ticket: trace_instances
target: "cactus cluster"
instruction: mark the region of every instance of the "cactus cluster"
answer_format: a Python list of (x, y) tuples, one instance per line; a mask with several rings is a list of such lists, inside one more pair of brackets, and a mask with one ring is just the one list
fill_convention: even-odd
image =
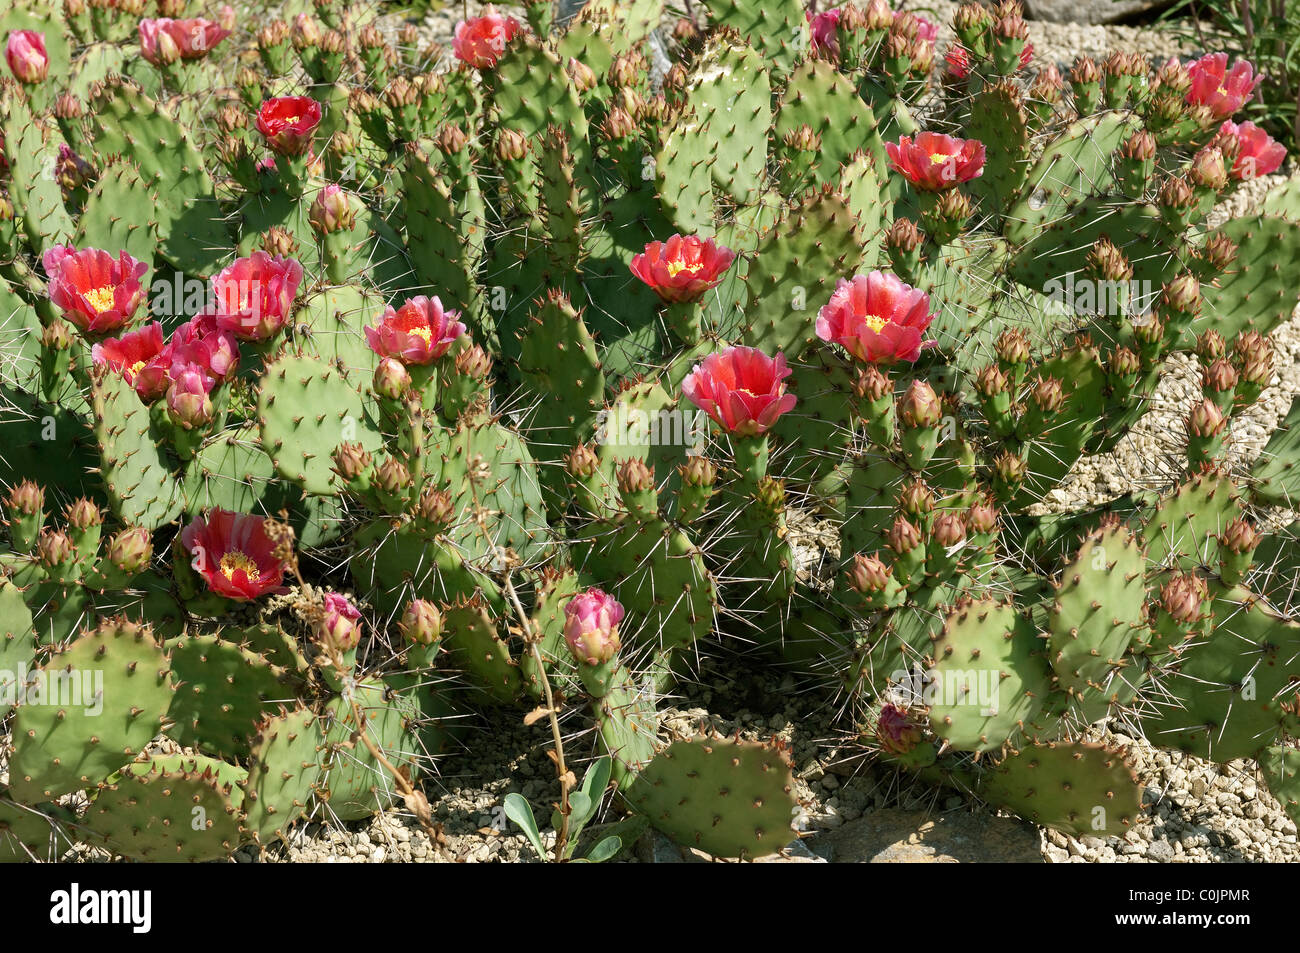
[[(883, 759), (1055, 828), (1112, 834), (1135, 822), (1142, 798), (1124, 754), (1095, 740), (1100, 722), (1218, 761), (1252, 757), (1294, 814), (1300, 627), (1289, 615), (1297, 571), (1293, 529), (1266, 535), (1264, 515), (1300, 495), (1298, 407), (1249, 471), (1228, 465), (1229, 424), (1272, 380), (1270, 333), (1298, 303), (1285, 263), (1300, 254), (1300, 192), (1276, 191), (1261, 214), (1210, 228), (1207, 213), (1240, 181), (1275, 170), (1284, 156), (1257, 128), (1230, 118), (1250, 93), (1250, 73), (1215, 56), (1154, 66), (1133, 55), (1036, 66), (1017, 0), (961, 6), (939, 70), (936, 25), (875, 0), (807, 17), (798, 0), (706, 0), (700, 20), (666, 21), (663, 0), (593, 0), (565, 24), (545, 0), (528, 0), (526, 24), (494, 12), (460, 25), (450, 53), (384, 34), (369, 7), (316, 0), (314, 13), (249, 28), (224, 11), (204, 20), (183, 0), (67, 0), (60, 11), (35, 0), (0, 18), (14, 51), (0, 94), (0, 475), (6, 519), (0, 565), (0, 724), (8, 738), (8, 784), (0, 788), (0, 859), (48, 858), (81, 841), (136, 859), (210, 859), (274, 839), (306, 814), (355, 819), (417, 793), (465, 705), (585, 708), (624, 808), (682, 842), (720, 856), (760, 856), (789, 844), (794, 801), (788, 756), (777, 742), (659, 738), (656, 704), (704, 653), (745, 649), (843, 692), (856, 744)], [(1192, 350), (1203, 366), (1203, 397), (1188, 408), (1185, 470), (1172, 486), (1061, 515), (1039, 505), (1083, 456), (1111, 449), (1142, 416), (1167, 356)], [(793, 516), (825, 519), (839, 538), (829, 579), (800, 571)]]

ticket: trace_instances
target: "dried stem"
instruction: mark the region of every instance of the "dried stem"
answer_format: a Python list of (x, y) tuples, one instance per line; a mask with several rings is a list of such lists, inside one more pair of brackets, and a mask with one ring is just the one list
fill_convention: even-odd
[(569, 802), (569, 773), (566, 765), (560, 727), (552, 690), (546, 672), (545, 662), (540, 647), (540, 637), (534, 635), (531, 621), (524, 609), (508, 572), (505, 578), (505, 590), (523, 626), (524, 637), (537, 668), (543, 689), (554, 745), (556, 769), (561, 784), (560, 824), (555, 847), (555, 862), (563, 862), (565, 847), (568, 839), (571, 808)]

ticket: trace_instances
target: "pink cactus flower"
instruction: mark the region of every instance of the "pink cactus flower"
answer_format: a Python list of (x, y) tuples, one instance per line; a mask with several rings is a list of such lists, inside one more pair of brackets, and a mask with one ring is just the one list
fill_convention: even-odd
[(141, 19), (138, 28), (142, 56), (150, 63), (156, 66), (174, 62), (178, 59), (195, 60), (205, 57), (212, 49), (229, 36), (231, 31), (212, 21), (203, 18), (175, 19), (165, 18)]
[(490, 4), (481, 17), (459, 21), (455, 28), (452, 44), (454, 55), (460, 60), (475, 68), (482, 69), (494, 67), (520, 28), (518, 20), (511, 16), (498, 14)]
[(718, 244), (711, 238), (702, 239), (696, 236), (673, 235), (666, 242), (656, 241), (647, 244), (644, 251), (633, 258), (630, 266), (632, 273), (656, 292), (662, 300), (669, 302), (693, 301), (718, 284), (735, 259), (735, 252)]
[(30, 30), (14, 30), (8, 34), (5, 49), (5, 56), (9, 67), (14, 76), (22, 83), (31, 84), (43, 82), (48, 75), (49, 61), (43, 33)]
[(573, 597), (565, 606), (564, 637), (575, 659), (582, 663), (596, 665), (611, 661), (621, 648), (618, 627), (625, 615), (624, 607), (601, 589), (593, 588)]
[(388, 307), (381, 316), (378, 324), (364, 329), (368, 344), (375, 353), (383, 357), (395, 359), (406, 365), (427, 365), (445, 355), (455, 341), (466, 333), (466, 327), (460, 320), (459, 311), (445, 311), (438, 297), (417, 296), (408, 300), (396, 309)]
[(985, 158), (985, 144), (973, 139), (965, 140), (931, 132), (921, 132), (914, 138), (904, 136), (896, 143), (886, 143), (886, 150), (892, 167), (910, 181), (914, 187), (923, 191), (942, 191), (982, 175)]
[(337, 646), (345, 651), (355, 648), (359, 643), (361, 634), (360, 611), (343, 595), (330, 591), (323, 597), (325, 613), (320, 625), (319, 637), (327, 644)]
[(841, 13), (839, 7), (815, 14), (807, 11), (805, 15), (810, 28), (812, 51), (814, 55), (828, 57), (833, 59), (838, 57), (838, 38), (837, 34)]
[(1191, 84), (1185, 97), (1188, 104), (1208, 107), (1214, 119), (1225, 119), (1237, 112), (1249, 98), (1259, 81), (1250, 62), (1245, 60), (1238, 60), (1228, 69), (1228, 54), (1221, 52), (1203, 56), (1188, 67)]
[(274, 336), (291, 317), (292, 305), (303, 276), (303, 269), (298, 261), (256, 250), (251, 256), (239, 259), (218, 274), (212, 281), (217, 327), (232, 333), (241, 340), (264, 341)]
[(781, 416), (796, 405), (795, 395), (786, 393), (785, 380), (793, 372), (787, 368), (784, 354), (779, 351), (773, 359), (757, 349), (741, 346), (733, 346), (708, 356), (689, 373), (682, 385), (683, 394), (731, 435), (756, 436), (767, 432)]
[(850, 281), (841, 279), (829, 302), (821, 309), (816, 321), (816, 333), (821, 340), (841, 344), (856, 360), (876, 364), (890, 364), (901, 361), (916, 362), (925, 343), (921, 338), (933, 320), (927, 294), (906, 284), (891, 272), (873, 271), (866, 275), (857, 275)]
[(1281, 166), (1286, 157), (1286, 147), (1274, 140), (1261, 128), (1249, 121), (1237, 124), (1227, 119), (1220, 128), (1220, 134), (1235, 137), (1238, 144), (1238, 151), (1231, 170), (1232, 177), (1241, 181), (1273, 173)]
[(87, 334), (98, 336), (112, 333), (129, 325), (144, 299), (144, 288), (140, 280), (148, 270), (148, 264), (136, 260), (124, 251), (115, 257), (102, 250), (90, 248), (78, 250), (72, 245), (54, 247), (44, 254), (43, 263), (49, 282), (49, 296), (52, 303), (61, 310), (63, 317)]

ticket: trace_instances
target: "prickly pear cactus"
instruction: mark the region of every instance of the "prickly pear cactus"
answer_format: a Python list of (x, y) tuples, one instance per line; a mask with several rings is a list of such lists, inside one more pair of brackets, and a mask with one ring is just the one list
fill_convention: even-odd
[[(0, 859), (41, 859), (77, 840), (138, 860), (212, 860), (249, 842), (266, 848), (304, 817), (344, 821), (415, 804), (462, 709), (562, 703), (591, 717), (623, 810), (714, 856), (755, 857), (787, 846), (795, 807), (788, 757), (774, 742), (660, 739), (658, 707), (704, 655), (738, 646), (828, 685), (866, 752), (1064, 831), (1119, 832), (1141, 815), (1140, 795), (1124, 753), (1097, 740), (1108, 721), (1208, 759), (1254, 758), (1284, 804), (1294, 810), (1297, 655), (1295, 548), (1260, 528), (1299, 494), (1295, 409), (1250, 468), (1230, 464), (1231, 423), (1273, 380), (1272, 332), (1300, 297), (1287, 269), (1300, 244), (1295, 190), (1275, 192), (1258, 215), (1212, 228), (1208, 212), (1242, 181), (1276, 170), (1286, 155), (1254, 126), (1231, 120), (1246, 95), (1216, 82), (1217, 58), (1158, 68), (1125, 53), (1060, 72), (1034, 60), (1017, 0), (958, 8), (955, 45), (938, 51), (936, 25), (877, 0), (806, 17), (799, 3), (709, 0), (697, 19), (662, 24), (663, 4), (591, 2), (573, 19), (530, 1), (527, 25), (493, 11), (459, 31), (451, 53), (395, 48), (367, 6), (326, 0), (290, 24), (139, 22), (138, 5), (105, 1), (49, 17), (42, 53), (0, 84), (0, 289), (0, 726), (9, 785), (0, 793)], [(1170, 355), (1195, 353), (1204, 387), (1186, 413), (1185, 459), (1175, 478), (1097, 511), (1053, 512), (1045, 505), (1082, 457), (1113, 448), (1143, 416)], [(822, 550), (833, 579), (804, 572), (798, 528), (816, 518), (839, 543)]]

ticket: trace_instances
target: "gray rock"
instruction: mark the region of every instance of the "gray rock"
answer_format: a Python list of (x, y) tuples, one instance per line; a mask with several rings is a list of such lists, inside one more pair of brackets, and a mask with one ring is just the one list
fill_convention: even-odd
[(835, 831), (820, 835), (813, 847), (816, 852), (823, 853), (823, 845), (830, 848), (832, 863), (906, 863), (1011, 862), (1042, 863), (1040, 839), (1034, 827), (1023, 821), (984, 813), (954, 812), (939, 814), (888, 809), (868, 813), (860, 820), (846, 824)]
[(1151, 843), (1146, 851), (1146, 857), (1153, 862), (1167, 863), (1172, 861), (1175, 855), (1175, 851), (1167, 841), (1161, 840), (1156, 840)]
[(1172, 0), (1025, 0), (1024, 4), (1027, 18), (1062, 23), (1108, 24), (1137, 13), (1160, 9), (1169, 5)]

